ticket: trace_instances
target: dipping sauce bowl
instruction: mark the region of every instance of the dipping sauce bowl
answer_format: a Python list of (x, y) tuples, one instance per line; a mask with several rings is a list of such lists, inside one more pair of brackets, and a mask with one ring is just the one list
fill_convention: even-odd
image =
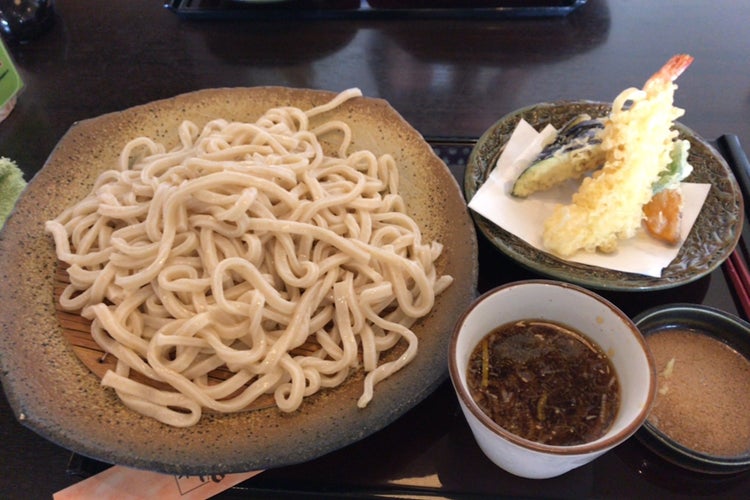
[[(527, 478), (547, 478), (557, 476), (589, 462), (618, 445), (635, 433), (645, 420), (652, 406), (656, 389), (656, 376), (653, 362), (643, 337), (633, 322), (621, 311), (605, 299), (582, 287), (552, 280), (527, 280), (503, 285), (480, 296), (457, 321), (451, 340), (449, 358), (449, 372), (462, 410), (476, 441), (486, 456), (499, 467), (515, 475)], [(610, 360), (618, 379), (620, 390), (619, 408), (612, 424), (602, 437), (589, 442), (563, 446), (545, 444), (523, 438), (501, 427), (480, 408), (471, 395), (467, 382), (467, 370), (472, 352), (482, 339), (499, 326), (519, 320), (539, 320), (557, 323), (579, 332), (599, 346)]]
[(650, 449), (667, 460), (689, 470), (712, 474), (730, 474), (750, 469), (750, 323), (723, 311), (706, 306), (690, 304), (671, 304), (650, 309), (635, 317), (634, 321), (645, 337), (655, 360), (657, 375), (657, 392), (651, 413), (636, 437)]

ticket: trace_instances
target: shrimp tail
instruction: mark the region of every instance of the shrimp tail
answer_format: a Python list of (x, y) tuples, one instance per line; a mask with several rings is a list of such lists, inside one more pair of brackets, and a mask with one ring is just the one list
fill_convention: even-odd
[(693, 57), (687, 54), (679, 54), (672, 57), (655, 73), (649, 78), (644, 86), (645, 91), (653, 87), (662, 87), (666, 84), (673, 82), (690, 66), (694, 59)]

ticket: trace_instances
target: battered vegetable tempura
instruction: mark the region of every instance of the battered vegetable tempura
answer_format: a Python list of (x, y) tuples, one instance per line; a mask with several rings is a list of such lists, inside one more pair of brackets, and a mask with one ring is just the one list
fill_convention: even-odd
[(568, 256), (579, 250), (611, 252), (616, 250), (618, 241), (632, 237), (641, 226), (644, 206), (653, 196), (652, 186), (661, 173), (671, 162), (671, 154), (677, 134), (672, 128), (674, 120), (683, 115), (684, 111), (673, 106), (674, 91), (677, 87), (673, 82), (694, 60), (690, 55), (676, 55), (646, 82), (642, 90), (634, 88), (624, 90), (614, 100), (611, 113), (601, 136), (606, 155), (604, 167), (583, 181), (571, 204), (558, 206), (544, 225), (543, 242), (547, 249), (562, 256)]

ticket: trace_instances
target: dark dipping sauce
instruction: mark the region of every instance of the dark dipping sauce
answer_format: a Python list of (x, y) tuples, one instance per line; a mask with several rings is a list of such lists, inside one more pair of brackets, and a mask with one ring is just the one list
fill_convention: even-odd
[(471, 395), (482, 410), (503, 428), (525, 439), (550, 445), (565, 446), (591, 442), (604, 435), (612, 424), (619, 408), (620, 398), (619, 382), (611, 362), (599, 346), (579, 332), (557, 323), (538, 320), (523, 320), (502, 325), (485, 336), (473, 351), (469, 361), (467, 380)]

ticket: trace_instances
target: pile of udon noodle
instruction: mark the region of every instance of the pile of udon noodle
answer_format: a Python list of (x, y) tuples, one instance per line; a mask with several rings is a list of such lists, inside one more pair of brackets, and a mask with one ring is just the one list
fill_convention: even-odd
[[(390, 154), (377, 157), (368, 150), (349, 152), (352, 131), (344, 121), (328, 121), (311, 129), (310, 119), (362, 94), (350, 88), (323, 105), (305, 111), (292, 107), (271, 108), (253, 124), (214, 119), (201, 128), (187, 120), (179, 126), (179, 145), (170, 151), (147, 137), (134, 138), (122, 151), (117, 168), (102, 173), (88, 196), (45, 225), (54, 238), (58, 258), (68, 265), (70, 283), (60, 297), (61, 306), (92, 320), (91, 334), (103, 351), (117, 358), (116, 369), (108, 371), (102, 379), (128, 407), (172, 426), (191, 426), (199, 420), (203, 409), (226, 413), (244, 410), (262, 395), (271, 393), (280, 411), (295, 412), (307, 395), (342, 384), (351, 373), (362, 368), (366, 374), (358, 406), (365, 407), (373, 397), (373, 386), (414, 359), (418, 342), (410, 326), (432, 309), (435, 297), (451, 283), (451, 277), (438, 275), (434, 264), (443, 249), (438, 242), (422, 242), (420, 229), (406, 211), (399, 189), (398, 168)], [(341, 140), (337, 153), (324, 153), (320, 138)], [(400, 343), (404, 353), (385, 362), (382, 354)], [(210, 374), (219, 368), (232, 373), (226, 380), (211, 379)], [(137, 380), (136, 373), (149, 379), (145, 384)]]

